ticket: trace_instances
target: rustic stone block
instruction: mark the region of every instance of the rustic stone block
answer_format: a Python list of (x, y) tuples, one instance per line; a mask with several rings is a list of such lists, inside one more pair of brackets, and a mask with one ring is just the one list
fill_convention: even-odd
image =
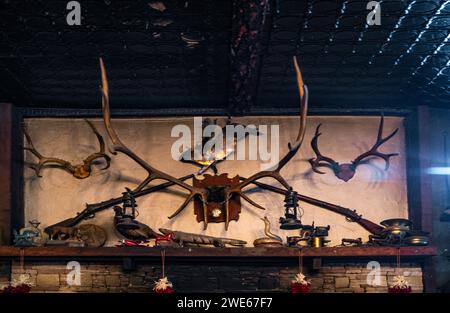
[(348, 288), (350, 283), (350, 281), (348, 277), (336, 277), (335, 280), (335, 287), (336, 289), (341, 288)]
[(89, 273), (83, 273), (82, 271), (80, 280), (81, 286), (86, 287), (92, 287), (93, 283), (92, 279), (92, 275)]
[(105, 280), (106, 286), (111, 287), (119, 287), (121, 284), (120, 276), (118, 275), (107, 275), (105, 278)]
[(279, 283), (279, 279), (275, 277), (261, 277), (259, 280), (258, 285), (259, 289), (264, 290), (269, 290), (279, 288), (280, 284)]
[(133, 286), (143, 286), (144, 284), (144, 277), (142, 276), (132, 275), (130, 278), (130, 285)]
[(333, 273), (331, 274), (341, 273), (345, 274), (345, 267), (341, 266), (337, 267), (325, 268), (322, 267), (320, 271), (320, 272), (325, 273)]
[(318, 286), (322, 287), (324, 284), (324, 278), (316, 277), (312, 277), (314, 278), (310, 278), (311, 285), (314, 286)]
[(51, 287), (59, 287), (59, 282), (60, 284), (59, 278), (59, 274), (40, 274), (40, 272), (37, 276), (36, 287), (40, 287), (44, 288)]
[(106, 280), (104, 275), (92, 275), (92, 283), (93, 287), (106, 287)]
[(347, 274), (359, 274), (363, 271), (360, 269), (348, 269), (344, 272)]
[(365, 288), (367, 293), (386, 293), (388, 292), (388, 288), (386, 287), (367, 287)]
[(354, 291), (354, 289), (352, 288), (340, 288), (336, 289), (336, 292), (339, 293), (353, 293)]
[(222, 289), (229, 290), (233, 290), (238, 289), (242, 287), (241, 284), (240, 280), (238, 278), (229, 276), (224, 276), (226, 277), (220, 277), (219, 280), (219, 288)]

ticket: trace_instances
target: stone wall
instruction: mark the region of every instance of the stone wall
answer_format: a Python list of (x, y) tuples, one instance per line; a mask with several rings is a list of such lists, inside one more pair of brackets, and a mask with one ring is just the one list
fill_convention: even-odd
[[(207, 263), (197, 264), (179, 262), (167, 265), (166, 273), (174, 285), (175, 291), (180, 292), (285, 292), (289, 292), (290, 282), (298, 271), (297, 264), (281, 265), (273, 262), (267, 264), (243, 263)], [(138, 263), (135, 271), (124, 271), (120, 262), (81, 263), (81, 286), (68, 286), (66, 278), (69, 272), (66, 268), (67, 263), (60, 261), (40, 263), (34, 262), (26, 262), (23, 271), (18, 261), (12, 264), (12, 279), (18, 279), (21, 274), (26, 274), (30, 279), (33, 285), (33, 292), (151, 292), (153, 283), (161, 276), (161, 268), (159, 263)], [(380, 274), (380, 286), (368, 286), (367, 281), (368, 269), (366, 269), (367, 263), (324, 263), (320, 270), (314, 271), (305, 267), (305, 273), (312, 283), (312, 292), (367, 293), (380, 293), (387, 292), (387, 288), (396, 274), (396, 265), (391, 263), (381, 263)], [(404, 263), (399, 272), (403, 274), (412, 287), (412, 292), (423, 292), (422, 269), (418, 264)]]

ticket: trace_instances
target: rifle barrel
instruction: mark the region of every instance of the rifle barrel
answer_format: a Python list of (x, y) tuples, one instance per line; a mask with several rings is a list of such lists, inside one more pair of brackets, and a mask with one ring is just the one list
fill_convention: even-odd
[[(366, 219), (362, 218), (353, 210), (324, 201), (310, 197), (304, 195), (298, 194), (298, 198), (303, 201), (308, 203), (331, 211), (345, 216), (351, 219), (356, 222), (372, 234), (379, 235), (382, 233), (383, 227)], [(253, 184), (263, 189), (271, 191), (279, 194), (286, 195), (287, 190), (270, 185), (260, 182), (254, 181)], [(245, 177), (240, 177), (241, 180), (245, 180)]]

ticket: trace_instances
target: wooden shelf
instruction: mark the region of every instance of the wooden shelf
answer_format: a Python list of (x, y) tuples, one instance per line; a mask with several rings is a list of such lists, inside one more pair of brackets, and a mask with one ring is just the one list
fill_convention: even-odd
[[(53, 247), (30, 247), (22, 248), (11, 246), (0, 246), (0, 258), (20, 257), (22, 249), (24, 257), (49, 258), (62, 258), (66, 257), (95, 258), (154, 257), (160, 257), (161, 248), (133, 247), (113, 247), (91, 248)], [(165, 247), (166, 256), (180, 258), (285, 258), (298, 257), (300, 251), (296, 248), (289, 248), (285, 247), (275, 248), (225, 248), (203, 247), (187, 247), (183, 248)], [(303, 248), (303, 257), (361, 258), (370, 257), (376, 257), (380, 258), (397, 256), (398, 250), (396, 247), (325, 247), (321, 248)], [(421, 258), (433, 256), (437, 254), (437, 249), (433, 246), (415, 247), (400, 247), (400, 253), (402, 257), (408, 257)]]

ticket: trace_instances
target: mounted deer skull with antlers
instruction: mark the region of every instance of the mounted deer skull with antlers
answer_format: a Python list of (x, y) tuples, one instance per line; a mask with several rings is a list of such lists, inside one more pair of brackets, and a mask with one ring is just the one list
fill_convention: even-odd
[[(155, 168), (136, 154), (121, 141), (111, 123), (109, 101), (109, 91), (107, 77), (105, 67), (102, 59), (100, 57), (100, 64), (102, 83), (102, 107), (104, 124), (112, 143), (111, 151), (114, 155), (118, 152), (125, 154), (147, 171), (148, 175), (132, 192), (139, 192), (144, 188), (152, 181), (156, 179), (161, 179), (172, 183), (186, 190), (189, 194), (181, 205), (169, 218), (170, 219), (176, 216), (187, 207), (188, 204), (194, 199), (200, 200), (204, 218), (204, 229), (206, 229), (209, 221), (207, 211), (207, 206), (209, 199), (210, 190), (206, 188), (192, 186), (177, 178), (161, 171)], [(225, 217), (225, 229), (228, 229), (230, 219), (229, 208), (229, 202), (231, 198), (237, 196), (245, 200), (255, 207), (264, 210), (262, 206), (255, 202), (243, 193), (243, 188), (260, 179), (266, 177), (271, 177), (280, 183), (288, 190), (290, 186), (280, 173), (281, 169), (295, 156), (301, 145), (305, 135), (307, 111), (308, 93), (307, 87), (303, 83), (301, 73), (296, 59), (294, 56), (294, 64), (301, 102), (300, 111), (301, 115), (298, 133), (295, 142), (288, 145), (289, 150), (279, 162), (277, 167), (272, 170), (261, 171), (252, 175), (248, 178), (236, 184), (221, 187), (220, 193), (224, 200), (221, 204)]]
[(394, 130), (391, 134), (384, 138), (382, 137), (384, 122), (384, 117), (382, 114), (378, 130), (377, 140), (370, 150), (360, 155), (349, 163), (340, 164), (331, 158), (326, 156), (322, 155), (318, 147), (318, 139), (321, 134), (320, 131), (321, 123), (317, 126), (315, 134), (311, 142), (311, 146), (317, 157), (309, 159), (313, 171), (320, 174), (326, 174), (318, 169), (318, 167), (327, 167), (333, 170), (334, 174), (340, 179), (346, 182), (353, 178), (357, 167), (370, 157), (380, 157), (386, 162), (385, 170), (388, 170), (390, 163), (390, 158), (399, 154), (397, 153), (385, 154), (378, 151), (378, 148), (393, 137), (398, 132), (398, 128)]
[(88, 124), (96, 136), (100, 147), (99, 152), (93, 153), (84, 159), (82, 164), (78, 164), (74, 165), (70, 162), (56, 157), (44, 157), (34, 146), (31, 137), (28, 133), (26, 127), (22, 128), (28, 144), (24, 149), (30, 152), (39, 159), (39, 163), (29, 163), (28, 166), (35, 171), (37, 177), (42, 177), (40, 173), (43, 168), (61, 168), (72, 174), (76, 179), (83, 179), (89, 177), (91, 173), (94, 161), (100, 158), (106, 159), (106, 166), (102, 170), (109, 168), (111, 159), (105, 152), (105, 144), (103, 138), (92, 123), (91, 121), (85, 120)]

